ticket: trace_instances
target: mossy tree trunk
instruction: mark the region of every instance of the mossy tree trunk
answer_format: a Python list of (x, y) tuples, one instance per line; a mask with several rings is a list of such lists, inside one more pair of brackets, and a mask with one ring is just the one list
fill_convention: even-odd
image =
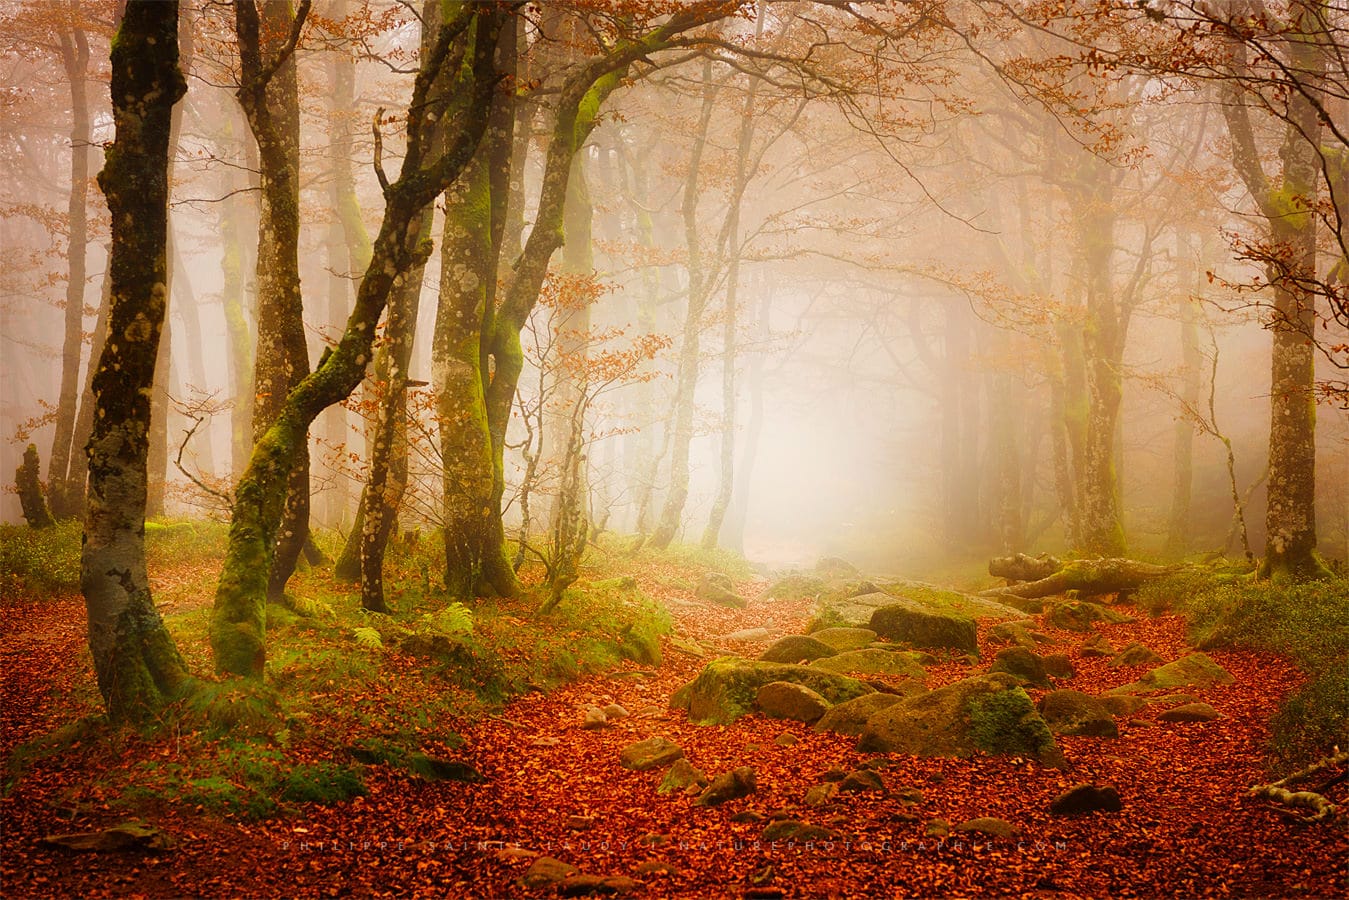
[(16, 489), (23, 516), (31, 528), (46, 528), (55, 524), (40, 478), (41, 469), (37, 447), (30, 443), (26, 448), (15, 476)]
[[(242, 206), (248, 203), (247, 194), (235, 195), (240, 189), (239, 174), (230, 166), (221, 166), (219, 188), (223, 200), (217, 206), (222, 254), (221, 260), (222, 278), (221, 299), (228, 343), (227, 365), (232, 405), (230, 415), (231, 483), (239, 478), (246, 467), (252, 444), (252, 424), (254, 400), (253, 384), (255, 337), (249, 320), (252, 304), (248, 297), (244, 274), (246, 257)], [(233, 110), (220, 109), (225, 124), (224, 139), (231, 143), (235, 133)]]
[[(288, 2), (256, 4), (255, 0), (235, 0), (235, 21), (241, 68), (240, 86), (236, 93), (257, 146), (261, 181), (261, 215), (256, 262), (257, 304), (257, 336), (254, 375), (253, 441), (258, 442), (277, 418), (289, 392), (309, 371), (299, 267), (299, 122), (298, 89), (294, 50), (311, 4), (303, 0), (292, 14)], [(295, 442), (294, 468), (288, 482), (281, 530), (271, 563), (268, 597), (279, 600), (307, 539), (310, 497), (308, 435)]]
[(178, 61), (178, 3), (164, 0), (129, 0), (111, 51), (111, 91), (116, 133), (98, 181), (107, 199), (112, 221), (110, 336), (99, 359), (93, 385), (96, 409), (88, 450), (89, 485), (81, 563), (81, 585), (88, 613), (90, 646), (99, 685), (110, 719), (139, 721), (148, 718), (179, 689), (187, 677), (186, 668), (153, 603), (147, 575), (144, 546), (150, 399), (167, 298), (167, 225), (169, 132), (172, 109), (187, 89)]
[[(1242, 84), (1235, 78), (1224, 83), (1223, 110), (1230, 139), (1233, 165), (1266, 221), (1272, 249), (1267, 275), (1275, 291), (1269, 326), (1272, 332), (1271, 373), (1271, 412), (1265, 556), (1259, 572), (1270, 577), (1323, 577), (1328, 572), (1316, 553), (1315, 479), (1316, 475), (1314, 366), (1316, 317), (1314, 293), (1305, 286), (1315, 282), (1317, 273), (1316, 218), (1310, 211), (1316, 202), (1320, 167), (1319, 145), (1322, 123), (1309, 91), (1292, 91), (1287, 103), (1279, 179), (1269, 177), (1262, 162)], [(1326, 65), (1318, 39), (1324, 38), (1311, 7), (1296, 7), (1298, 19), (1289, 23), (1287, 45), (1292, 71), (1313, 81)], [(1233, 66), (1238, 77), (1247, 77), (1244, 45), (1233, 40)]]
[(67, 272), (61, 378), (53, 440), (48, 461), (48, 487), (52, 512), (56, 518), (69, 518), (82, 513), (84, 494), (83, 479), (77, 486), (70, 475), (73, 440), (79, 402), (79, 379), (82, 354), (87, 245), (87, 205), (91, 120), (87, 93), (88, 41), (84, 29), (77, 24), (59, 31), (59, 48), (71, 95), (71, 182), (68, 203), (69, 238), (67, 248)]
[[(265, 611), (268, 574), (287, 484), (311, 423), (324, 408), (347, 397), (363, 378), (371, 355), (376, 326), (389, 298), (410, 272), (429, 255), (430, 246), (417, 241), (423, 208), (457, 179), (472, 157), (484, 132), (497, 82), (493, 52), (506, 13), (494, 6), (465, 4), (440, 28), (432, 50), (421, 62), (409, 106), (406, 147), (399, 178), (389, 183), (380, 169), (386, 204), (384, 217), (345, 328), (336, 346), (324, 355), (316, 369), (289, 392), (274, 422), (256, 443), (248, 467), (236, 488), (235, 511), (213, 611), (210, 634), (218, 671), (261, 678), (265, 664)], [(448, 124), (450, 135), (444, 155), (431, 157), (429, 124), (444, 119), (452, 94), (467, 100), (461, 114)], [(454, 92), (431, 91), (442, 70), (457, 71), (464, 55), (472, 59)]]

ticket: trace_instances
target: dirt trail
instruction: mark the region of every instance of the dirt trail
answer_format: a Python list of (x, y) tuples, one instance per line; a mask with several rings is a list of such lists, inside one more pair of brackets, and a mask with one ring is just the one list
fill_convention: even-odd
[[(802, 798), (829, 768), (852, 769), (862, 758), (850, 737), (814, 733), (808, 726), (749, 716), (728, 727), (698, 727), (665, 707), (673, 690), (696, 674), (704, 662), (666, 645), (664, 664), (587, 678), (550, 693), (521, 696), (495, 716), (455, 728), (467, 739), (459, 754), (486, 775), (488, 783), (423, 782), (382, 766), (369, 769), (369, 796), (331, 808), (311, 807), (303, 817), (240, 824), (169, 807), (154, 819), (182, 841), (173, 853), (154, 856), (73, 856), (37, 847), (34, 839), (65, 824), (33, 805), (51, 801), (53, 773), (41, 774), (1, 803), (10, 851), (0, 863), (0, 892), (8, 896), (84, 895), (291, 896), (554, 896), (556, 888), (524, 889), (517, 882), (537, 855), (556, 857), (594, 876), (633, 876), (648, 896), (1201, 896), (1343, 896), (1349, 888), (1349, 845), (1342, 831), (1303, 828), (1243, 792), (1257, 780), (1268, 715), (1300, 677), (1288, 662), (1260, 654), (1212, 652), (1237, 684), (1192, 692), (1224, 715), (1204, 724), (1126, 725), (1119, 738), (1059, 738), (1073, 769), (1066, 773), (1006, 757), (949, 760), (897, 757), (884, 775), (891, 794), (852, 794), (827, 807), (806, 807)], [(661, 772), (630, 772), (617, 762), (623, 746), (658, 733), (682, 745), (690, 762), (711, 776), (745, 764), (757, 771), (758, 793), (714, 809), (698, 808), (684, 794), (657, 795)], [(681, 633), (707, 642), (742, 628), (767, 625), (776, 635), (801, 630), (810, 603), (754, 600), (745, 611), (705, 607), (669, 596)], [(5, 704), (33, 702), (37, 678), (75, 678), (65, 614), (7, 616), (4, 626), (52, 638), (25, 640), (47, 661), (4, 687)], [(1121, 814), (1070, 819), (1050, 817), (1048, 802), (1066, 787), (1085, 780), (1118, 784), (1125, 804)], [(1117, 647), (1138, 639), (1171, 660), (1186, 652), (1182, 620), (1173, 616), (1099, 628)], [(1142, 668), (1110, 669), (1104, 660), (1079, 656), (1080, 636), (1047, 628), (1079, 672), (1066, 686), (1094, 693), (1135, 679)], [(768, 817), (787, 815), (847, 833), (849, 841), (774, 846), (759, 841)], [(1003, 817), (1023, 830), (1019, 840), (927, 838), (928, 820), (942, 818), (953, 824), (979, 816)], [(613, 701), (634, 714), (607, 729), (581, 729), (584, 706)], [(929, 686), (938, 686), (986, 667), (951, 661), (930, 671)], [(766, 645), (720, 642), (719, 647), (753, 656)], [(905, 805), (894, 794), (902, 786), (921, 790), (921, 802)], [(111, 821), (94, 805), (76, 811), (79, 821)], [(784, 733), (798, 739), (792, 747), (774, 743)], [(984, 660), (994, 652), (980, 629)]]

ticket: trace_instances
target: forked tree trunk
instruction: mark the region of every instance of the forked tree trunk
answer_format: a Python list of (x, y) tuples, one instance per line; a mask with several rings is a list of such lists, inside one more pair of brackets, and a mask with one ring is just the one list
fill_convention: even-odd
[[(267, 585), (276, 532), (281, 520), (284, 489), (304, 444), (309, 426), (322, 409), (345, 398), (361, 382), (370, 358), (376, 326), (389, 297), (410, 270), (426, 259), (431, 247), (415, 243), (422, 209), (455, 181), (473, 155), (484, 129), (496, 83), (493, 55), (504, 13), (494, 6), (465, 6), (440, 30), (433, 51), (423, 59), (409, 106), (408, 133), (400, 177), (385, 188), (385, 215), (345, 329), (336, 347), (288, 394), (276, 420), (256, 444), (247, 469), (236, 488), (235, 511), (212, 616), (211, 639), (218, 671), (261, 678), (264, 671)], [(446, 111), (446, 101), (430, 94), (430, 86), (442, 69), (457, 70), (457, 55), (472, 57), (463, 83), (454, 93), (468, 100), (447, 152), (438, 160), (429, 160), (428, 122), (438, 121)], [(455, 40), (467, 30), (473, 34), (467, 52), (454, 54)]]
[(112, 219), (110, 333), (119, 337), (104, 346), (93, 382), (96, 410), (89, 447), (89, 487), (81, 565), (81, 585), (88, 613), (90, 646), (99, 685), (110, 719), (143, 721), (175, 694), (187, 678), (186, 668), (153, 603), (146, 569), (144, 538), (150, 398), (167, 299), (167, 177), (171, 110), (187, 89), (177, 58), (178, 3), (164, 0), (129, 0), (111, 52), (111, 92), (116, 132), (99, 179)]

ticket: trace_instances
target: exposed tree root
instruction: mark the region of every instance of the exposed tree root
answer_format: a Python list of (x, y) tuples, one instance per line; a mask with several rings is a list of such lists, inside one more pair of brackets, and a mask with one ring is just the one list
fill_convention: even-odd
[[(1349, 761), (1349, 751), (1340, 751), (1314, 763), (1310, 766), (1273, 783), (1253, 786), (1248, 796), (1270, 800), (1288, 806), (1310, 810), (1313, 814), (1303, 820), (1311, 823), (1328, 821), (1337, 815), (1338, 807), (1320, 792), (1289, 790), (1289, 786), (1297, 784), (1327, 769), (1343, 765)], [(1326, 786), (1332, 785), (1343, 779), (1343, 775), (1331, 779)]]

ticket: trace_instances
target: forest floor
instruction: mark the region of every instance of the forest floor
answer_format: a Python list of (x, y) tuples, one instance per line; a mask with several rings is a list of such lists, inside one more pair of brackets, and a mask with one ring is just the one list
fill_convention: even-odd
[[(1290, 662), (1264, 653), (1211, 651), (1237, 682), (1191, 692), (1223, 715), (1205, 723), (1159, 724), (1147, 711), (1119, 721), (1119, 738), (1058, 737), (1071, 768), (1063, 771), (1011, 756), (943, 759), (894, 756), (882, 773), (889, 792), (840, 794), (825, 806), (807, 806), (802, 798), (830, 770), (850, 770), (866, 759), (851, 736), (814, 732), (808, 725), (750, 715), (728, 726), (696, 726), (667, 702), (707, 662), (687, 650), (689, 639), (721, 651), (756, 657), (769, 643), (726, 640), (735, 631), (764, 626), (774, 638), (804, 630), (812, 602), (764, 599), (764, 583), (741, 582), (749, 607), (730, 610), (696, 603), (691, 593), (637, 571), (645, 592), (670, 606), (680, 641), (665, 640), (662, 665), (634, 664), (513, 699), (499, 711), (450, 724), (464, 741), (446, 752), (482, 772), (484, 784), (425, 780), (385, 764), (366, 767), (366, 795), (327, 806), (308, 804), (284, 814), (256, 818), (143, 796), (132, 811), (173, 838), (174, 848), (162, 852), (78, 853), (41, 844), (42, 836), (103, 828), (131, 818), (115, 787), (118, 775), (204, 751), (201, 744), (167, 735), (78, 742), (32, 764), (0, 800), (0, 893), (7, 897), (176, 896), (557, 896), (557, 884), (525, 888), (521, 879), (540, 857), (554, 857), (592, 876), (594, 890), (629, 888), (638, 896), (777, 896), (1324, 897), (1349, 895), (1349, 842), (1343, 828), (1307, 826), (1245, 791), (1268, 777), (1262, 766), (1269, 715), (1303, 677)], [(90, 690), (82, 600), (67, 596), (0, 604), (4, 676), (0, 686), (0, 754), (49, 731), (70, 714), (65, 697)], [(667, 736), (709, 777), (745, 765), (757, 772), (757, 791), (743, 799), (706, 809), (682, 792), (657, 794), (662, 773), (629, 771), (618, 760), (624, 746), (653, 735)], [(1106, 659), (1081, 656), (1082, 635), (1043, 626), (1077, 670), (1058, 686), (1096, 693), (1135, 680), (1147, 667), (1110, 668)], [(1188, 652), (1183, 618), (1140, 614), (1136, 623), (1095, 626), (1117, 647), (1139, 640), (1170, 661)], [(1082, 781), (1118, 785), (1123, 811), (1078, 817), (1051, 817), (1050, 800)], [(835, 829), (844, 839), (769, 843), (760, 839), (769, 820), (786, 816)], [(980, 625), (981, 665), (953, 655), (927, 670), (930, 688), (985, 670), (996, 649)], [(1016, 838), (998, 839), (963, 833), (933, 837), (933, 819), (955, 824), (983, 815), (1004, 819), (1021, 830)], [(604, 728), (582, 729), (585, 708), (615, 702), (632, 714)]]

